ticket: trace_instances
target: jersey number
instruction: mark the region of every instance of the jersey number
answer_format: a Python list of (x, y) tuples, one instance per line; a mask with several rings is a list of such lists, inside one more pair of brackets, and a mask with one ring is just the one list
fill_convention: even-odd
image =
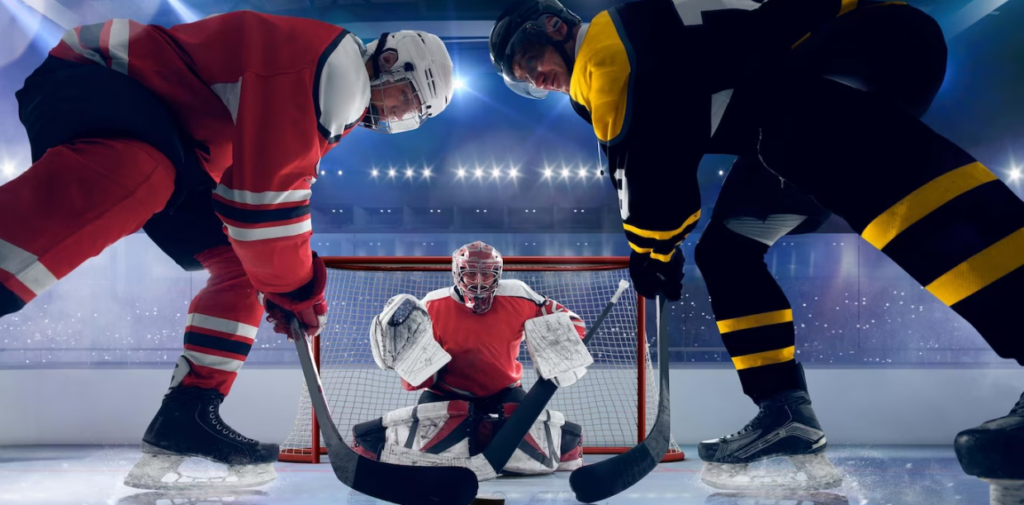
[(621, 220), (626, 221), (630, 215), (629, 208), (629, 196), (628, 187), (625, 170), (620, 168), (615, 171), (614, 176), (619, 202)]

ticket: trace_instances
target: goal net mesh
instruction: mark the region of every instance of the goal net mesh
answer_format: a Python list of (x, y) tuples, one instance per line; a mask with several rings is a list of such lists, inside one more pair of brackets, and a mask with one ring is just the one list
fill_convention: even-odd
[[(403, 266), (384, 265), (377, 269), (363, 265), (355, 269), (333, 263), (328, 276), (327, 296), (330, 307), (327, 325), (320, 337), (320, 369), (323, 387), (334, 421), (349, 445), (353, 443), (351, 428), (356, 424), (383, 416), (387, 412), (415, 404), (420, 392), (406, 392), (396, 372), (380, 370), (373, 361), (369, 339), (370, 323), (392, 296), (405, 293), (421, 298), (431, 291), (451, 286), (453, 282), (450, 270), (443, 265)], [(642, 337), (638, 315), (640, 303), (631, 286), (620, 299), (588, 345), (595, 362), (579, 382), (556, 393), (547, 407), (564, 413), (566, 420), (582, 425), (585, 452), (619, 452), (637, 445), (641, 407), (645, 434), (650, 431), (657, 413), (658, 397), (658, 379), (649, 351), (638, 357), (638, 343)], [(503, 278), (522, 280), (537, 292), (561, 303), (582, 317), (589, 328), (616, 291), (620, 280), (629, 278), (625, 266), (557, 265), (546, 271), (518, 270), (512, 258), (507, 258)], [(303, 384), (294, 428), (281, 447), (282, 457), (311, 454), (313, 428), (313, 414), (307, 390)], [(524, 341), (519, 356), (524, 372), (522, 386), (528, 390), (537, 378)], [(653, 330), (642, 349), (656, 349)], [(681, 452), (673, 439), (669, 453)], [(638, 378), (642, 369), (645, 376), (641, 392)]]

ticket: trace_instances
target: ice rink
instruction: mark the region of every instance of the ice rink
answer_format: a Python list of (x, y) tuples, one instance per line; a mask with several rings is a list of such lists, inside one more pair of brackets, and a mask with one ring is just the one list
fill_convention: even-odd
[[(8, 447), (0, 457), (0, 503), (7, 505), (169, 505), (228, 503), (236, 505), (363, 505), (384, 503), (348, 489), (337, 480), (329, 465), (277, 464), (278, 478), (274, 483), (254, 490), (227, 492), (173, 493), (136, 490), (122, 485), (123, 478), (141, 454), (135, 447)], [(825, 492), (767, 495), (716, 491), (700, 482), (701, 462), (696, 457), (696, 446), (683, 446), (690, 458), (682, 462), (662, 464), (637, 485), (622, 494), (599, 503), (611, 505), (628, 504), (667, 505), (848, 505), (982, 505), (988, 503), (988, 485), (962, 473), (951, 449), (945, 447), (841, 446), (830, 449), (831, 459), (844, 474), (843, 487)], [(498, 479), (481, 484), (481, 493), (504, 497), (506, 505), (578, 504), (568, 484), (568, 472), (549, 476)], [(215, 473), (218, 468), (200, 462), (189, 468), (199, 475)], [(589, 456), (587, 462), (597, 461), (605, 456)]]

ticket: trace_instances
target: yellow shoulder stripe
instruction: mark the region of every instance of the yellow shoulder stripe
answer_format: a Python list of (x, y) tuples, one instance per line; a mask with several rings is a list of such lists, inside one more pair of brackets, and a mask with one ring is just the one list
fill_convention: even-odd
[(628, 242), (631, 248), (635, 251), (641, 254), (649, 254), (651, 258), (665, 263), (669, 262), (674, 254), (676, 248), (674, 248), (667, 254), (662, 254), (654, 252), (653, 248), (647, 248), (641, 247), (631, 242)]
[(603, 11), (592, 20), (578, 52), (570, 85), (570, 97), (589, 111), (596, 136), (603, 142), (612, 142), (624, 133), (628, 107), (631, 66), (625, 43), (607, 10)]
[(672, 238), (680, 233), (687, 227), (698, 221), (701, 215), (701, 211), (699, 210), (693, 214), (679, 227), (673, 230), (667, 231), (661, 231), (645, 230), (629, 224), (622, 223), (625, 230), (644, 238), (649, 238), (659, 240), (666, 240)]

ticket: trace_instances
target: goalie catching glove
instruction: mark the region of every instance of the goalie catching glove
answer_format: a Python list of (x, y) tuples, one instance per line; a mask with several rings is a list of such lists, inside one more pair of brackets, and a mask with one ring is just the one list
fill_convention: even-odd
[(586, 367), (594, 363), (593, 359), (582, 340), (570, 315), (564, 311), (526, 320), (524, 327), (528, 349), (535, 368), (542, 378), (551, 380), (559, 387), (566, 387), (573, 384), (586, 373)]
[(451, 360), (451, 356), (435, 341), (431, 321), (424, 305), (412, 295), (400, 294), (390, 299), (386, 304), (382, 313), (376, 316), (371, 324), (370, 337), (372, 351), (375, 363), (383, 370), (394, 369), (408, 384), (419, 385), (435, 374)]
[(326, 317), (328, 306), (325, 296), (327, 276), (327, 270), (323, 260), (313, 251), (312, 258), (313, 277), (307, 284), (291, 292), (282, 294), (272, 293), (258, 293), (258, 299), (260, 304), (264, 306), (267, 316), (267, 321), (273, 324), (275, 333), (288, 335), (291, 341), (290, 327), (293, 320), (297, 320), (307, 336), (311, 337), (319, 335), (326, 323)]

